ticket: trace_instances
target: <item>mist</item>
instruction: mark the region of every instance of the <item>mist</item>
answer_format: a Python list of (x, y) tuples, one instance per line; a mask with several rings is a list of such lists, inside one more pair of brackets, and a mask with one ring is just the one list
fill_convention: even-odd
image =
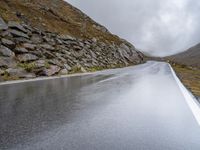
[(105, 26), (108, 30), (117, 35), (127, 40), (133, 44), (137, 48), (141, 51), (150, 55), (159, 56), (165, 56), (178, 53), (183, 51), (192, 46), (200, 42), (200, 1), (198, 0), (134, 0), (99, 0), (66, 0), (70, 3), (80, 9), (93, 19), (99, 23)]

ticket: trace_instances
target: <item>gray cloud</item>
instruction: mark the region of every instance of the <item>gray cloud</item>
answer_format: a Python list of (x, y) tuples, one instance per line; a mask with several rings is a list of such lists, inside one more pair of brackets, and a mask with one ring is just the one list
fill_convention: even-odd
[(161, 56), (173, 54), (184, 50), (200, 42), (200, 0), (134, 0), (79, 0), (66, 0), (69, 2), (79, 8), (96, 21), (107, 27), (111, 32), (120, 36), (126, 39), (132, 43), (138, 48), (145, 52), (149, 53), (153, 55)]

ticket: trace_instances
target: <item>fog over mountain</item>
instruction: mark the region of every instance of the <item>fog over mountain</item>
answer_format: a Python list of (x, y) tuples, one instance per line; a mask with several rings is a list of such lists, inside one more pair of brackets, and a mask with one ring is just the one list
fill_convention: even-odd
[(137, 48), (152, 55), (160, 56), (164, 56), (174, 54), (184, 50), (200, 42), (200, 0), (134, 0), (84, 0), (66, 0), (77, 7), (86, 13), (92, 18), (100, 23), (104, 25), (112, 32), (128, 40), (134, 44)]

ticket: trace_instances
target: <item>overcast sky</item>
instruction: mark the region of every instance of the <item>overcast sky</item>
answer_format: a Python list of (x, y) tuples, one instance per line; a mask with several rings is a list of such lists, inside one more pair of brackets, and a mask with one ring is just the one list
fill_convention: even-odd
[(157, 55), (161, 56), (176, 53), (185, 50), (190, 47), (200, 42), (200, 0), (66, 0), (80, 9), (96, 21), (101, 24), (108, 28), (112, 33), (116, 34), (134, 44), (137, 48), (149, 53), (153, 55)]

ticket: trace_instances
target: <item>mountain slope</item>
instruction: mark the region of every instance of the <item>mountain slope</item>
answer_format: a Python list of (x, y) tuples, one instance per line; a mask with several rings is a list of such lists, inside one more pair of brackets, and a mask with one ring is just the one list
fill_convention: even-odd
[(0, 80), (10, 80), (24, 78), (31, 78), (41, 76), (50, 76), (60, 74), (64, 74), (80, 72), (93, 71), (109, 68), (113, 68), (120, 67), (142, 63), (144, 62), (144, 55), (135, 49), (135, 47), (128, 42), (111, 33), (104, 27), (93, 20), (76, 8), (62, 0), (1, 0), (0, 3), (0, 73)]
[(170, 56), (166, 58), (176, 63), (184, 65), (189, 66), (196, 68), (200, 68), (200, 43), (198, 44), (193, 47), (189, 49), (184, 52), (171, 56)]
[(182, 81), (187, 87), (189, 89), (198, 97), (200, 97), (200, 44), (197, 44), (197, 45), (191, 48), (184, 52), (171, 56), (164, 58), (167, 60), (171, 63), (177, 74)]
[(67, 34), (79, 38), (83, 38), (90, 39), (94, 37), (100, 40), (109, 42), (122, 43), (120, 39), (116, 36), (109, 33), (106, 28), (98, 24), (83, 13), (68, 3), (62, 0), (33, 0), (35, 1), (29, 0), (0, 0), (0, 8), (1, 16), (7, 21), (12, 20), (19, 21), (23, 21), (30, 24), (35, 27), (52, 32), (62, 33), (63, 34)]

